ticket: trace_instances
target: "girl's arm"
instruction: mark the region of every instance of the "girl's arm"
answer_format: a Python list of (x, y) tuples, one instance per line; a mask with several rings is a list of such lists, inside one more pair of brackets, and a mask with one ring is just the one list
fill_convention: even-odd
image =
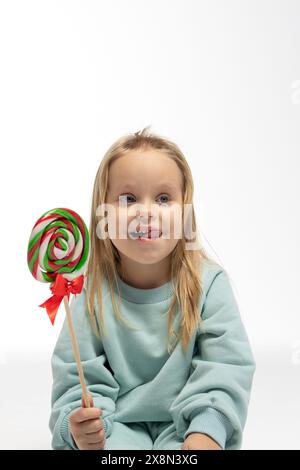
[(231, 287), (227, 273), (223, 269), (212, 275), (203, 303), (202, 316), (203, 322), (196, 339), (195, 348), (190, 375), (186, 384), (172, 404), (170, 411), (175, 424), (178, 435), (184, 439), (191, 433), (204, 433), (214, 439), (222, 448), (231, 449), (237, 449), (241, 447), (243, 429), (245, 424), (253, 377), (256, 366), (246, 332), (240, 316), (239, 309)]
[[(72, 299), (70, 306), (80, 352), (81, 361), (88, 390), (93, 396), (94, 406), (103, 410), (102, 418), (106, 437), (111, 434), (115, 405), (119, 390), (119, 386), (111, 372), (105, 365), (106, 359), (101, 340), (94, 333), (90, 324), (86, 302), (86, 292), (84, 288), (81, 293)], [(65, 320), (52, 356), (52, 369), (53, 381), (51, 401), (52, 408), (49, 423), (50, 429), (53, 435), (52, 444), (53, 449), (77, 449), (70, 433), (69, 424), (69, 416), (72, 411), (82, 406), (82, 391), (79, 379), (75, 360), (73, 354), (67, 320)]]

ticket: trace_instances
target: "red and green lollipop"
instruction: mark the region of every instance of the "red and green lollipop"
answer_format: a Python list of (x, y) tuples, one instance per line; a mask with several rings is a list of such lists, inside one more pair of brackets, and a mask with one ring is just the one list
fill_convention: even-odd
[(53, 295), (40, 306), (45, 308), (52, 324), (54, 323), (58, 308), (62, 300), (64, 301), (69, 327), (74, 355), (76, 360), (79, 376), (83, 391), (83, 396), (86, 407), (89, 407), (88, 395), (81, 364), (79, 352), (69, 304), (70, 293), (79, 294), (82, 290), (84, 282), (84, 276), (89, 256), (90, 241), (87, 227), (81, 217), (74, 211), (64, 208), (58, 208), (47, 211), (39, 218), (32, 229), (28, 245), (27, 260), (29, 269), (35, 279), (42, 282), (51, 283), (50, 288)]

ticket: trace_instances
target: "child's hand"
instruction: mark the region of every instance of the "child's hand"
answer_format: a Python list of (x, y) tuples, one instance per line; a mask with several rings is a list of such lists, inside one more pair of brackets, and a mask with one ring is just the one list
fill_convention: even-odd
[(181, 448), (181, 450), (222, 450), (222, 448), (211, 438), (207, 435), (202, 433), (190, 433), (186, 438)]
[(77, 409), (71, 414), (69, 419), (70, 431), (79, 450), (98, 450), (104, 448), (106, 438), (104, 429), (103, 428), (103, 421), (100, 415), (102, 414), (102, 410), (94, 407), (93, 399), (91, 394), (88, 394), (91, 407), (86, 409), (82, 398), (82, 407)]

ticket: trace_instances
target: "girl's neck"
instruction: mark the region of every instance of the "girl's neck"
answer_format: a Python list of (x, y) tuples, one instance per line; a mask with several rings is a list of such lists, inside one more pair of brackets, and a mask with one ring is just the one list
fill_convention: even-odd
[(159, 287), (164, 284), (171, 280), (170, 267), (170, 261), (168, 257), (167, 258), (158, 263), (152, 264), (142, 264), (128, 258), (124, 261), (123, 259), (117, 269), (120, 277), (124, 282), (136, 288), (145, 289), (149, 289)]

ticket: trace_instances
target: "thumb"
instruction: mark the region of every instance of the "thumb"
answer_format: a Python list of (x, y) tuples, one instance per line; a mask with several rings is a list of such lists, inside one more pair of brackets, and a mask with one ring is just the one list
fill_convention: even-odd
[[(94, 407), (94, 404), (92, 394), (88, 393), (88, 396), (90, 407)], [(85, 408), (87, 407), (85, 401), (84, 397), (82, 395), (82, 407)]]

